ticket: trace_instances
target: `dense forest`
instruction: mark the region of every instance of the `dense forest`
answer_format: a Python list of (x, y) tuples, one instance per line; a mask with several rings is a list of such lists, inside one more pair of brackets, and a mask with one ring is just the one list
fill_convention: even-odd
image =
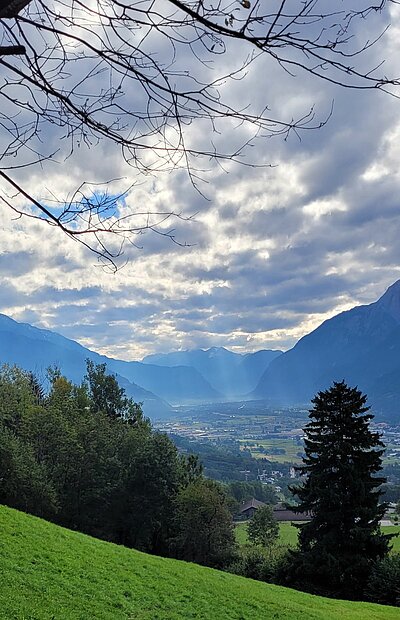
[[(34, 376), (15, 367), (3, 367), (0, 374), (0, 502), (43, 517), (63, 526), (155, 554), (170, 555), (220, 567), (227, 562), (235, 547), (228, 495), (218, 484), (203, 477), (201, 465), (195, 455), (181, 456), (172, 441), (165, 435), (155, 431), (142, 413), (141, 407), (128, 398), (113, 376), (107, 375), (105, 366), (88, 362), (85, 382), (79, 386), (74, 385), (62, 376), (57, 369), (48, 372), (49, 389), (45, 392)], [(195, 531), (196, 548), (192, 548)]]

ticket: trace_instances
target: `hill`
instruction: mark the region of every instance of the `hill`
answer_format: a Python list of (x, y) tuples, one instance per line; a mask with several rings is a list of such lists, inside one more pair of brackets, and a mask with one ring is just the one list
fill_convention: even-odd
[(356, 603), (326, 599), (251, 580), (191, 564), (148, 555), (94, 539), (59, 527), (39, 519), (5, 507), (0, 507), (0, 526), (2, 533), (0, 544), (0, 620), (89, 620), (119, 620), (133, 618), (140, 620), (173, 620), (195, 618), (203, 620), (255, 620), (269, 618), (277, 620), (361, 620), (369, 618), (376, 620), (400, 620), (400, 609), (364, 603)]
[(271, 362), (251, 397), (258, 398), (267, 398), (283, 404), (298, 404), (307, 403), (317, 391), (328, 388), (333, 382), (344, 380), (351, 385), (356, 385), (367, 394), (376, 414), (381, 414), (387, 419), (398, 419), (398, 411), (400, 403), (400, 384), (398, 380), (400, 373), (400, 280), (389, 288), (379, 300), (371, 304), (357, 307), (342, 313), (324, 322), (315, 330), (301, 339), (294, 347)]

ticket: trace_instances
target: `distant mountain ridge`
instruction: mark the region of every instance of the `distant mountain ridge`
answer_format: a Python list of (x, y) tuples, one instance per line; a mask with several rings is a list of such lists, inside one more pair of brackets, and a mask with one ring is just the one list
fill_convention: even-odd
[[(207, 379), (212, 373), (212, 363), (209, 371), (204, 363), (202, 369), (206, 377), (193, 365), (186, 365), (178, 360), (178, 364), (152, 364), (135, 361), (129, 362), (101, 355), (61, 335), (51, 331), (34, 327), (26, 323), (20, 323), (5, 315), (0, 314), (0, 363), (16, 364), (25, 369), (44, 375), (48, 366), (57, 365), (68, 378), (75, 382), (81, 382), (86, 372), (86, 358), (90, 359), (96, 363), (106, 363), (108, 371), (116, 374), (119, 382), (125, 389), (128, 395), (143, 403), (145, 413), (153, 418), (162, 417), (172, 412), (171, 404), (176, 405), (201, 402), (221, 401), (226, 399), (226, 394), (211, 386)], [(223, 357), (231, 358), (239, 368), (242, 364), (244, 371), (253, 356), (241, 356), (224, 349)], [(267, 364), (268, 352), (259, 352), (265, 359), (260, 366), (261, 370), (253, 370), (254, 376), (251, 387), (253, 389)], [(218, 357), (222, 350), (214, 348), (214, 356)], [(226, 371), (228, 376), (230, 371), (228, 367)]]
[[(19, 323), (0, 313), (0, 364), (7, 363), (11, 365), (15, 364), (26, 370), (32, 371), (42, 377), (49, 366), (57, 365), (68, 378), (75, 382), (81, 382), (86, 371), (86, 358), (92, 359), (96, 363), (102, 363), (108, 360), (77, 343), (49, 330), (40, 329), (24, 323)], [(124, 388), (129, 396), (139, 402), (143, 402), (146, 415), (152, 416), (170, 414), (171, 406), (158, 396), (122, 376), (117, 375), (118, 381)]]
[(51, 331), (37, 328), (25, 323), (19, 323), (0, 313), (0, 363), (16, 364), (25, 369), (44, 374), (48, 366), (56, 364), (69, 379), (75, 382), (81, 382), (86, 372), (86, 358), (90, 359), (97, 363), (106, 363), (108, 371), (117, 374), (118, 380), (125, 389), (128, 395), (144, 404), (145, 413), (151, 417), (160, 416), (171, 412), (171, 406), (168, 401), (197, 401), (221, 399), (222, 395), (216, 392), (194, 368), (170, 368), (149, 366), (138, 362), (126, 362), (106, 357), (88, 349), (76, 342)]
[(68, 378), (79, 383), (85, 374), (86, 357), (97, 363), (106, 363), (109, 371), (115, 373), (128, 394), (138, 401), (143, 401), (145, 413), (153, 418), (162, 417), (172, 412), (171, 405), (229, 400), (236, 397), (266, 400), (273, 404), (286, 405), (307, 404), (317, 391), (328, 388), (334, 380), (347, 382), (358, 387), (367, 394), (376, 414), (381, 415), (388, 420), (398, 420), (400, 412), (400, 280), (395, 283), (374, 303), (353, 308), (326, 321), (299, 341), (292, 349), (286, 352), (264, 350), (241, 355), (221, 347), (148, 355), (141, 361), (128, 362), (100, 355), (56, 333), (19, 322), (0, 314), (0, 363), (16, 364), (28, 370), (43, 373), (48, 366), (57, 364)]
[(144, 357), (142, 361), (147, 364), (154, 364), (171, 367), (176, 367), (180, 365), (193, 367), (203, 376), (214, 389), (223, 394), (228, 398), (244, 395), (253, 390), (262, 375), (272, 360), (279, 356), (283, 352), (276, 350), (261, 350), (254, 353), (240, 354), (230, 351), (223, 347), (212, 347), (206, 350), (200, 349), (173, 352), (162, 354), (155, 354)]
[(252, 395), (255, 398), (265, 398), (285, 404), (294, 404), (307, 403), (318, 390), (325, 389), (335, 380), (339, 381), (343, 379), (351, 385), (357, 385), (368, 397), (376, 412), (398, 420), (400, 411), (400, 279), (390, 287), (379, 300), (369, 305), (359, 306), (339, 314), (321, 324), (317, 329), (300, 339), (296, 345), (271, 363), (264, 373)]

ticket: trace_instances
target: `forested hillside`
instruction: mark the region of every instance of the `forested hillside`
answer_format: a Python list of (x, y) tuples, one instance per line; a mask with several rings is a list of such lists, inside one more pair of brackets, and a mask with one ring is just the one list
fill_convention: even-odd
[[(200, 464), (195, 456), (182, 457), (172, 442), (165, 434), (154, 431), (138, 405), (128, 398), (113, 376), (107, 375), (105, 367), (88, 361), (86, 382), (79, 386), (72, 384), (56, 370), (49, 373), (50, 388), (47, 394), (33, 375), (16, 368), (3, 367), (0, 373), (0, 468), (2, 475), (0, 490), (0, 502), (46, 518), (56, 523), (112, 541), (154, 553), (179, 557), (215, 566), (222, 566), (229, 561), (235, 546), (231, 517), (226, 496), (217, 483), (203, 478)], [(196, 547), (193, 546), (194, 528), (196, 532)]]

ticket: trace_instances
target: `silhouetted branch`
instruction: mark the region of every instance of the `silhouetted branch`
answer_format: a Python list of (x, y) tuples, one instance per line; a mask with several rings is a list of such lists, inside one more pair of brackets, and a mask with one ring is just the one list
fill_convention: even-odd
[[(193, 185), (198, 188), (206, 167), (213, 161), (233, 161), (255, 166), (259, 163), (244, 160), (249, 146), (266, 137), (300, 135), (305, 131), (320, 128), (330, 116), (317, 120), (313, 107), (295, 119), (275, 119), (267, 107), (257, 110), (245, 96), (241, 107), (224, 98), (225, 84), (242, 80), (244, 94), (253, 63), (265, 55), (291, 74), (300, 70), (336, 85), (357, 89), (376, 89), (395, 93), (400, 79), (384, 75), (382, 64), (366, 67), (364, 57), (382, 38), (389, 24), (376, 32), (375, 36), (360, 42), (358, 25), (381, 13), (398, 0), (333, 2), (313, 0), (133, 0), (128, 3), (123, 0), (33, 0), (19, 3), (0, 0), (0, 127), (1, 137), (0, 166), (3, 171), (38, 164), (55, 156), (43, 141), (39, 153), (38, 140), (48, 125), (69, 147), (68, 156), (81, 144), (92, 148), (103, 139), (119, 146), (122, 158), (138, 171), (146, 174), (185, 168)], [(92, 235), (102, 257), (108, 253), (95, 234), (116, 233), (126, 239), (138, 232), (135, 227), (118, 229), (116, 221), (105, 224), (92, 197), (88, 200), (77, 192), (83, 202), (56, 215), (15, 180), (3, 172), (2, 178), (49, 222), (75, 238)], [(214, 143), (213, 136), (232, 134), (233, 128), (240, 128), (244, 139), (224, 151)], [(248, 56), (234, 64), (231, 47), (235, 41), (247, 46)], [(21, 214), (32, 216), (29, 208), (22, 210), (16, 207), (14, 197), (2, 200)], [(86, 230), (81, 230), (82, 218), (86, 218)], [(224, 55), (229, 62), (224, 72)]]

